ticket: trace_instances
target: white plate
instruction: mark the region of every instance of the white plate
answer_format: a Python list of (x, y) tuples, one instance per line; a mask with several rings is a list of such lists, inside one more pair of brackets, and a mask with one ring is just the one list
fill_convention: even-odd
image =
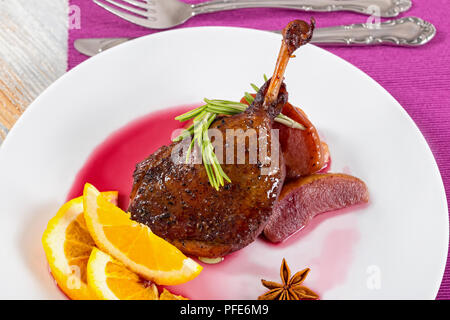
[[(442, 278), (447, 255), (448, 233), (448, 209), (442, 181), (434, 159), (422, 135), (404, 110), (381, 86), (355, 67), (322, 49), (309, 45), (300, 50), (289, 66), (286, 78), (291, 102), (303, 108), (329, 144), (333, 160), (332, 171), (350, 172), (366, 181), (371, 193), (370, 206), (327, 218), (303, 235), (297, 235), (292, 244), (271, 248), (266, 244), (258, 243), (246, 248), (252, 269), (233, 269), (234, 274), (224, 273), (220, 282), (236, 279), (240, 284), (229, 298), (254, 298), (263, 291), (259, 283), (259, 278), (271, 276), (276, 282), (281, 257), (286, 256), (293, 271), (306, 266), (313, 268), (307, 283), (326, 299), (352, 299), (435, 298)], [(208, 27), (164, 32), (132, 41), (89, 60), (62, 77), (34, 102), (19, 120), (0, 149), (0, 255), (2, 280), (0, 298), (62, 298), (50, 277), (40, 240), (46, 224), (63, 202), (76, 174), (94, 148), (114, 131), (132, 120), (155, 110), (201, 101), (205, 97), (234, 99), (249, 89), (249, 82), (260, 83), (263, 73), (272, 74), (280, 43), (280, 36), (270, 33), (245, 29)]]

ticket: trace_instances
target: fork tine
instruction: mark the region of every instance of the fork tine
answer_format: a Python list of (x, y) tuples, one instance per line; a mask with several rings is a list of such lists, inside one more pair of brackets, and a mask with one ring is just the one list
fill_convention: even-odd
[(147, 16), (147, 12), (143, 10), (137, 9), (133, 7), (125, 5), (116, 1), (112, 0), (103, 0), (117, 7), (132, 13), (146, 17)]
[(145, 3), (139, 1), (133, 0), (123, 0), (121, 1), (126, 2), (132, 5), (140, 8), (147, 9), (148, 7), (148, 3), (146, 0)]
[(148, 27), (149, 27), (149, 20), (153, 20), (155, 19), (151, 17), (145, 18), (140, 18), (136, 16), (129, 14), (110, 6), (103, 3), (98, 0), (93, 0), (95, 4), (96, 4), (113, 14), (118, 16), (130, 22), (141, 26)]

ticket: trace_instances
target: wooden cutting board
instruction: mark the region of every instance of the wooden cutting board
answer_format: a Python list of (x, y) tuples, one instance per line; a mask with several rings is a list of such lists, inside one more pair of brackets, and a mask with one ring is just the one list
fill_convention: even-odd
[(40, 93), (64, 73), (67, 68), (67, 50), (68, 0), (2, 0), (0, 4), (0, 144), (4, 139), (8, 132), (27, 107)]

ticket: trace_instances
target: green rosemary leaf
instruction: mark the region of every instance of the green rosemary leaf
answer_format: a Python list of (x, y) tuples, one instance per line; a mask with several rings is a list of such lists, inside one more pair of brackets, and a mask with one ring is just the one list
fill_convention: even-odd
[(257, 94), (259, 91), (259, 87), (254, 84), (251, 84), (252, 87), (255, 91)]
[(246, 101), (250, 104), (252, 104), (254, 100), (254, 97), (247, 92), (245, 92), (245, 97)]
[(263, 77), (264, 77), (264, 81), (267, 82), (268, 80), (268, 78), (266, 74), (264, 74)]
[(204, 99), (207, 104), (206, 111), (218, 114), (231, 115), (232, 115), (243, 112), (244, 111), (248, 108), (248, 105), (240, 103), (230, 101), (218, 100), (212, 100)]
[(209, 157), (211, 151), (207, 150), (207, 147), (204, 143), (204, 147), (202, 151), (203, 155), (203, 161), (205, 166), (207, 170), (208, 177), (211, 185), (217, 190), (219, 190), (220, 184), (219, 180), (219, 176), (217, 176), (217, 174), (214, 169), (213, 163)]
[(215, 154), (213, 154), (215, 159), (217, 160), (217, 165), (219, 172), (220, 170), (220, 174), (227, 182), (231, 183), (231, 180), (226, 174), (223, 170), (219, 163)]
[(215, 120), (217, 118), (217, 114), (209, 113), (209, 115), (206, 122), (205, 123), (204, 133), (204, 137), (207, 137), (203, 140), (210, 142), (210, 139), (208, 134), (208, 130), (211, 125)]
[(189, 163), (189, 158), (191, 154), (192, 150), (194, 146), (195, 140), (192, 140), (186, 154), (186, 164)]
[[(216, 181), (214, 177), (212, 172), (211, 165), (204, 163), (205, 168), (207, 173), (210, 184), (217, 190), (218, 190), (217, 182)], [(206, 162), (205, 159), (206, 156), (204, 155), (203, 157), (203, 161)]]
[(235, 102), (226, 100), (213, 99), (213, 100), (208, 99), (204, 99), (205, 102), (207, 103), (206, 108), (207, 108), (212, 105), (215, 106), (227, 108), (239, 109), (241, 112), (245, 110), (248, 106), (248, 105), (239, 102)]
[(178, 142), (183, 140), (184, 139), (189, 137), (192, 136), (194, 127), (194, 125), (192, 125), (188, 128), (183, 130), (179, 136), (172, 140), (175, 142)]
[(194, 109), (186, 113), (176, 117), (175, 120), (182, 122), (189, 120), (196, 117), (198, 115), (206, 108), (206, 105), (205, 105)]
[(220, 174), (220, 172), (217, 168), (217, 166), (219, 166), (218, 162), (215, 162), (215, 160), (213, 157), (214, 152), (211, 146), (208, 142), (204, 141), (204, 146), (203, 150), (205, 157), (205, 162), (210, 166), (210, 170), (212, 174), (214, 186), (217, 188), (223, 185), (223, 179)]
[(280, 123), (288, 127), (294, 128), (295, 129), (306, 130), (306, 128), (301, 124), (295, 121), (286, 115), (280, 114), (276, 119), (275, 117), (275, 121)]

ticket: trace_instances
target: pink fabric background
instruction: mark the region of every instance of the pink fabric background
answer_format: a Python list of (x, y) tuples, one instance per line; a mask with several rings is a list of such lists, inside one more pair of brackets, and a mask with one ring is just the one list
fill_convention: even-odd
[[(436, 36), (428, 45), (418, 48), (400, 48), (388, 47), (366, 48), (362, 47), (344, 48), (326, 48), (331, 52), (345, 59), (365, 72), (378, 82), (396, 98), (418, 125), (430, 145), (439, 166), (445, 186), (448, 200), (450, 197), (450, 42), (449, 38), (450, 22), (448, 11), (450, 4), (447, 0), (413, 0), (413, 8), (401, 16), (418, 16), (434, 24), (438, 31)], [(157, 32), (127, 23), (97, 6), (90, 0), (71, 0), (70, 4), (79, 6), (81, 10), (81, 29), (69, 30), (69, 46), (68, 65), (70, 70), (87, 58), (76, 52), (73, 46), (73, 41), (78, 38), (99, 37), (135, 37)], [(279, 9), (246, 9), (235, 11), (209, 14), (195, 17), (180, 27), (206, 26), (237, 26), (268, 30), (282, 29), (290, 20), (297, 18), (307, 19), (313, 14), (303, 12)], [(361, 14), (342, 13), (313, 13), (319, 27), (366, 22), (367, 18)], [(437, 299), (450, 299), (450, 266), (448, 262), (446, 270)], [(195, 0), (183, 0), (189, 3), (198, 3), (203, 1)]]

